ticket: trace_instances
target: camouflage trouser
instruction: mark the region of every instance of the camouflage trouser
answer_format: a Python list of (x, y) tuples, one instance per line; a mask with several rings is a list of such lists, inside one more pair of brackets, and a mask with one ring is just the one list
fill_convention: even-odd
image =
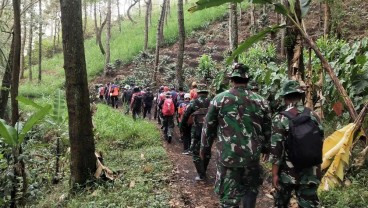
[(206, 175), (207, 166), (208, 166), (210, 159), (210, 155), (206, 155), (206, 157), (203, 161), (200, 157), (201, 134), (201, 132), (202, 126), (197, 126), (197, 127), (193, 125), (191, 129), (191, 144), (190, 149), (192, 152), (192, 159), (198, 174), (201, 177), (205, 177)]
[(319, 200), (317, 194), (318, 185), (316, 184), (302, 184), (298, 185), (294, 184), (285, 184), (280, 182), (279, 185), (280, 189), (276, 192), (274, 194), (275, 203), (275, 207), (282, 208), (286, 208), (288, 207), (291, 196), (292, 191), (295, 190), (299, 206), (299, 208), (305, 208), (320, 207), (319, 204)]
[(221, 207), (226, 208), (233, 208), (238, 207), (242, 204), (244, 208), (254, 208), (256, 203), (256, 198), (258, 194), (258, 187), (263, 183), (262, 174), (262, 167), (258, 164), (252, 164), (251, 166), (241, 167), (227, 167), (217, 164), (217, 171), (215, 187), (215, 192), (219, 195)]

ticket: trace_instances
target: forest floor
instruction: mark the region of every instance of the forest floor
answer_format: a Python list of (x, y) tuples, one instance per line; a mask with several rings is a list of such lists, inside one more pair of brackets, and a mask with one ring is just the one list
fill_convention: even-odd
[[(207, 179), (199, 182), (194, 180), (197, 175), (194, 165), (192, 161), (192, 156), (182, 154), (183, 150), (183, 144), (180, 140), (179, 128), (175, 127), (173, 141), (169, 144), (162, 138), (163, 145), (167, 152), (169, 158), (172, 162), (173, 168), (170, 177), (169, 189), (171, 194), (171, 198), (169, 202), (171, 207), (202, 208), (211, 208), (218, 207), (219, 203), (219, 200), (217, 196), (214, 192), (214, 185), (216, 176), (215, 149), (212, 149), (212, 157), (207, 172)], [(270, 196), (271, 189), (270, 172), (265, 169), (265, 179), (263, 184), (260, 188), (257, 203), (257, 207), (264, 208), (272, 207), (273, 200)]]

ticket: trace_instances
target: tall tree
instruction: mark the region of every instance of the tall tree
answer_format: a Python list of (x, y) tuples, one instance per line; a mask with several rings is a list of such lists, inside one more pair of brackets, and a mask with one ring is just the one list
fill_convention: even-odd
[(66, 85), (66, 96), (68, 111), (69, 134), (69, 138), (71, 150), (71, 161), (70, 165), (71, 173), (70, 181), (72, 189), (78, 184), (85, 184), (88, 179), (91, 179), (96, 169), (95, 147), (92, 128), (92, 120), (89, 99), (89, 94), (87, 76), (85, 57), (82, 19), (81, 0), (60, 0), (61, 10), (62, 37), (63, 41), (64, 65)]
[(96, 2), (98, 1), (94, 1), (93, 4), (94, 8), (93, 6), (94, 21), (95, 33), (96, 40), (96, 44), (98, 44), (99, 40), (98, 35), (99, 31), (97, 17), (97, 4)]
[(29, 79), (31, 82), (33, 78), (32, 73), (32, 52), (33, 34), (33, 22), (34, 16), (33, 5), (31, 5), (29, 9), (30, 9), (30, 19), (29, 28), (28, 45), (28, 52), (27, 50), (28, 55), (28, 59), (29, 75)]
[(331, 13), (330, 8), (330, 4), (329, 0), (325, 0), (324, 3), (324, 28), (323, 33), (324, 31), (324, 36), (326, 39), (328, 35), (329, 35), (331, 27), (330, 25)]
[(178, 41), (179, 47), (177, 56), (176, 71), (176, 76), (178, 83), (179, 86), (184, 86), (183, 66), (184, 55), (185, 41), (185, 32), (184, 19), (183, 4), (183, 0), (178, 0), (178, 5), (177, 3), (178, 9)]
[(111, 31), (111, 0), (108, 0), (107, 3), (107, 24), (106, 41), (106, 47), (105, 64), (111, 63), (110, 62), (110, 47)]
[(144, 41), (144, 51), (147, 51), (148, 47), (148, 40), (149, 24), (150, 8), (151, 0), (145, 0), (146, 8), (145, 20)]
[(134, 21), (130, 14), (131, 9), (140, 1), (138, 0), (133, 0), (133, 2), (129, 7), (127, 11), (127, 15), (130, 21), (134, 24), (137, 22), (135, 21)]
[(119, 32), (121, 32), (121, 21), (120, 6), (120, 2), (121, 1), (117, 0), (116, 1), (117, 6), (118, 18)]
[[(238, 22), (237, 7), (237, 3), (230, 3), (229, 14), (230, 14), (229, 17), (229, 39), (230, 47), (231, 51), (233, 51), (237, 48), (238, 44)], [(238, 57), (237, 57), (233, 60), (236, 62), (238, 62)]]
[(83, 0), (83, 9), (84, 13), (83, 11), (84, 15), (83, 27), (83, 31), (84, 37), (86, 37), (87, 21), (87, 14), (88, 16), (87, 11), (87, 0)]
[(159, 66), (159, 52), (160, 50), (162, 37), (161, 36), (163, 28), (165, 15), (166, 4), (166, 0), (163, 0), (163, 3), (162, 3), (160, 16), (157, 27), (156, 40), (156, 41), (155, 60), (153, 81), (157, 87), (157, 73)]
[[(22, 16), (23, 27), (22, 32), (23, 32), (22, 36), (21, 49), (21, 53), (20, 70), (20, 78), (23, 79), (24, 77), (25, 59), (24, 53), (25, 49), (25, 45), (27, 34), (26, 14), (25, 12)], [(23, 1), (23, 12), (24, 12), (26, 7), (27, 1)]]
[[(5, 70), (3, 77), (0, 94), (1, 98), (0, 103), (0, 118), (5, 119), (7, 118), (6, 112), (8, 101), (11, 84), (12, 78), (13, 61), (14, 51), (14, 36), (12, 36), (12, 40), (7, 62)], [(3, 56), (5, 55), (3, 54), (2, 54)]]
[(43, 21), (42, 16), (42, 2), (41, 0), (37, 1), (39, 2), (39, 41), (38, 45), (39, 43), (38, 65), (38, 81), (40, 84), (42, 77), (42, 37), (43, 33), (42, 28)]

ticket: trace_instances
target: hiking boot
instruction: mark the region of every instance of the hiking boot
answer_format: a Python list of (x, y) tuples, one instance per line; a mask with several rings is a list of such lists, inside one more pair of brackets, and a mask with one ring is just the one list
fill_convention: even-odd
[(187, 152), (186, 150), (182, 152), (182, 155), (189, 155), (190, 154), (188, 150)]
[(169, 138), (167, 139), (168, 143), (171, 143), (172, 139), (172, 136), (171, 135), (167, 137)]
[(206, 177), (200, 176), (196, 176), (195, 179), (195, 181), (203, 181), (205, 178)]

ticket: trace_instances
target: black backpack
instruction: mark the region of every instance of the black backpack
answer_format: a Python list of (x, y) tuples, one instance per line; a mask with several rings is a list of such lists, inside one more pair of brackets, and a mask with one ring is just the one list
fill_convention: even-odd
[(293, 164), (296, 169), (301, 169), (318, 165), (322, 163), (322, 152), (324, 133), (319, 127), (317, 122), (312, 119), (310, 114), (311, 112), (310, 108), (305, 108), (303, 112), (299, 114), (293, 113), (289, 111), (284, 111), (280, 113), (285, 116), (289, 119), (289, 128), (288, 137), (286, 141), (286, 149), (290, 160)]
[(134, 98), (133, 105), (133, 109), (137, 110), (141, 109), (143, 100), (143, 96), (140, 94), (136, 95)]

